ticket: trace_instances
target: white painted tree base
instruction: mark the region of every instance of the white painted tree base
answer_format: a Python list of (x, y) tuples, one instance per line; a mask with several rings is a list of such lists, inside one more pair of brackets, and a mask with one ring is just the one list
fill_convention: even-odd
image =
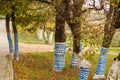
[(41, 30), (43, 29), (39, 30), (37, 34), (38, 36), (39, 41), (40, 40), (43, 40), (43, 30)]
[(107, 80), (116, 80), (116, 77), (118, 69), (118, 60), (117, 60), (115, 61), (114, 61), (109, 71), (107, 78)]
[(93, 78), (93, 80), (100, 79), (105, 79), (105, 76), (103, 75), (97, 75), (95, 74)]
[(49, 39), (50, 44), (51, 43), (53, 39), (53, 31), (51, 31), (50, 34)]
[(76, 59), (79, 67), (88, 68), (92, 67), (91, 66), (91, 63), (86, 60), (85, 57), (81, 56), (83, 55), (79, 53), (80, 54), (76, 54), (74, 53)]
[(118, 61), (118, 80), (120, 80), (120, 61)]

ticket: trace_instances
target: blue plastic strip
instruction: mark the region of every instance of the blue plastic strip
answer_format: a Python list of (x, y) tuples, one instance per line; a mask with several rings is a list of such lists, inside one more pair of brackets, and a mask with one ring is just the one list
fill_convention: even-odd
[(15, 55), (14, 53), (15, 58), (18, 58), (19, 57), (19, 53), (18, 42), (18, 34), (14, 34), (14, 39), (15, 51), (14, 50)]
[(7, 35), (9, 46), (9, 52), (12, 53), (13, 53), (13, 48), (11, 36), (12, 35), (8, 34)]
[(80, 80), (88, 80), (88, 77), (90, 69), (88, 68), (86, 68), (80, 67)]
[(104, 75), (106, 65), (107, 55), (107, 48), (103, 48), (105, 47), (101, 48), (100, 56), (98, 64), (96, 71), (96, 74), (99, 75)]
[(61, 43), (57, 44), (56, 42), (55, 46), (54, 51), (55, 49), (54, 60), (54, 71), (62, 71), (64, 69), (65, 65), (65, 57), (66, 49), (66, 45), (67, 44), (63, 43), (59, 44)]
[[(72, 54), (72, 67), (74, 67), (78, 66), (77, 61), (74, 54)], [(80, 43), (80, 54), (82, 54), (82, 43)]]

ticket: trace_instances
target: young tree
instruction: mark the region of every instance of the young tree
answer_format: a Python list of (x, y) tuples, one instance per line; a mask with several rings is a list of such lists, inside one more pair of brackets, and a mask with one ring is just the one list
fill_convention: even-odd
[[(29, 17), (29, 20), (28, 17), (26, 22), (21, 22), (23, 21), (26, 19), (23, 20), (23, 16), (25, 16), (24, 11), (25, 11), (29, 9), (30, 10), (28, 6), (29, 5), (29, 1), (23, 0), (19, 1), (15, 0), (13, 1), (14, 0), (8, 1), (3, 1), (1, 0), (0, 3), (0, 8), (1, 6), (0, 13), (0, 14), (6, 16), (6, 26), (8, 41), (9, 43), (10, 53), (13, 53), (12, 41), (11, 38), (9, 24), (10, 18), (12, 22), (13, 31), (14, 33), (14, 42), (15, 40), (14, 45), (15, 45), (14, 54), (15, 59), (19, 60), (17, 59), (19, 59), (19, 55), (18, 54), (19, 51), (18, 48), (19, 50), (18, 45), (18, 36), (17, 25), (23, 24), (21, 25), (29, 24), (30, 21), (31, 23), (31, 19), (34, 20), (32, 18), (34, 17)], [(22, 19), (21, 17), (22, 15)]]
[(9, 25), (10, 21), (10, 16), (8, 15), (6, 15), (6, 28), (8, 40), (9, 46), (9, 50), (12, 55), (13, 53), (13, 46), (11, 37), (10, 30), (10, 23)]
[[(56, 0), (54, 2), (56, 13), (56, 23), (55, 27), (56, 25), (55, 32), (55, 54), (54, 69), (56, 71), (61, 71), (64, 69), (65, 55), (66, 50), (65, 52), (66, 47), (65, 44), (66, 40), (65, 33), (65, 20), (68, 23), (71, 29), (73, 36), (74, 40), (73, 38), (73, 52), (76, 58), (81, 71), (81, 78), (79, 79), (83, 80), (87, 79), (89, 71), (90, 66), (89, 62), (84, 58), (85, 57), (79, 56), (80, 50), (80, 34), (81, 18), (82, 10), (82, 6), (84, 2), (84, 0), (58, 0), (60, 1)], [(47, 1), (43, 1), (49, 4), (49, 1), (45, 0)], [(41, 1), (42, 3), (42, 0)]]
[[(102, 44), (102, 48), (101, 48), (99, 60), (98, 65), (96, 69), (95, 76), (94, 74), (93, 80), (99, 80), (97, 79), (106, 80), (104, 75), (105, 71), (107, 57), (107, 53), (108, 49), (110, 46), (113, 36), (115, 32), (116, 28), (117, 28), (119, 27), (115, 25), (118, 25), (115, 23), (119, 23), (118, 20), (120, 18), (116, 18), (119, 16), (119, 6), (114, 6), (118, 4), (116, 4), (116, 1), (114, 1), (110, 0), (110, 6), (109, 11), (106, 11), (105, 8), (106, 5), (102, 4), (105, 2), (103, 0), (99, 0), (101, 1), (101, 9), (94, 8), (96, 11), (96, 9), (99, 10), (104, 9), (104, 10), (106, 17), (106, 22), (104, 28), (104, 36)], [(95, 7), (95, 2), (93, 6)]]

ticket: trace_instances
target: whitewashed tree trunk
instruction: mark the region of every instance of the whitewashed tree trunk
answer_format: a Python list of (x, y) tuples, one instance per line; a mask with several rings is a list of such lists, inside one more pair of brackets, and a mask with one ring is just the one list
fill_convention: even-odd
[(48, 32), (44, 31), (44, 38), (46, 42), (47, 44), (48, 42), (47, 33)]
[(109, 71), (108, 75), (107, 80), (116, 80), (116, 77), (118, 69), (118, 61), (116, 61), (118, 60), (114, 61)]
[(118, 63), (118, 80), (120, 80), (120, 60)]
[(38, 38), (39, 40), (43, 40), (43, 30), (41, 28), (38, 32)]
[(45, 36), (45, 40), (47, 40), (47, 34), (45, 30), (44, 34)]
[(49, 42), (52, 42), (53, 38), (53, 31), (51, 31), (50, 34), (49, 38)]

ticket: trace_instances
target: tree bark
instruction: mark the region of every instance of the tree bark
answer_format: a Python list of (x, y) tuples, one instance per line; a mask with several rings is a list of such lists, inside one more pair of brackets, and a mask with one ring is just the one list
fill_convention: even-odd
[(18, 33), (16, 26), (15, 15), (15, 6), (12, 6), (12, 15), (11, 13), (12, 20), (12, 24), (14, 33), (18, 34), (16, 33)]
[(16, 25), (15, 12), (16, 12), (15, 7), (16, 6), (12, 6), (12, 14), (11, 15), (12, 19), (12, 23), (14, 35), (14, 41), (15, 49), (14, 53), (16, 53), (14, 55), (16, 60), (19, 60), (19, 52), (18, 39), (18, 33)]
[[(111, 5), (110, 6), (109, 14), (107, 14), (106, 19), (106, 23), (104, 27), (104, 36), (102, 44), (102, 48), (103, 47), (109, 48), (113, 38), (114, 34), (116, 30), (115, 26), (116, 28), (116, 23), (117, 19), (118, 19), (116, 15), (118, 15), (118, 11), (117, 7), (115, 7)], [(112, 4), (112, 3), (113, 2), (109, 3)]]
[(116, 29), (120, 28), (120, 9), (119, 11), (120, 7), (120, 2), (118, 6), (117, 5), (117, 10), (113, 13), (117, 13), (113, 15), (116, 17), (115, 21), (114, 26)]
[(65, 18), (64, 14), (65, 16), (64, 11), (64, 7), (65, 7), (62, 0), (60, 1), (55, 0), (57, 1), (56, 2), (55, 8), (57, 13), (56, 16), (56, 22), (55, 27), (56, 25), (55, 30), (55, 42), (66, 42), (65, 29), (65, 23), (64, 16)]
[(6, 28), (7, 34), (10, 34), (10, 24), (9, 26), (10, 16), (8, 15), (6, 15)]
[(67, 22), (71, 29), (73, 36), (73, 51), (77, 54), (79, 54), (80, 50), (80, 41), (81, 37), (80, 34), (81, 20), (82, 6), (84, 2), (84, 0), (80, 1), (76, 0), (73, 0), (73, 3), (69, 1), (66, 1), (66, 11), (65, 9), (66, 13), (66, 17), (65, 18)]
[(9, 45), (9, 49), (10, 53), (13, 53), (13, 48), (11, 36), (10, 30), (10, 26), (9, 22), (10, 20), (10, 16), (8, 15), (6, 15), (6, 28), (8, 41)]
[(55, 42), (66, 42), (65, 29), (65, 21), (63, 20), (61, 15), (57, 15), (56, 18), (56, 23), (55, 36)]
[(106, 24), (104, 28), (104, 36), (102, 46), (103, 47), (109, 48), (111, 43), (116, 29), (112, 26), (109, 26), (109, 24)]

